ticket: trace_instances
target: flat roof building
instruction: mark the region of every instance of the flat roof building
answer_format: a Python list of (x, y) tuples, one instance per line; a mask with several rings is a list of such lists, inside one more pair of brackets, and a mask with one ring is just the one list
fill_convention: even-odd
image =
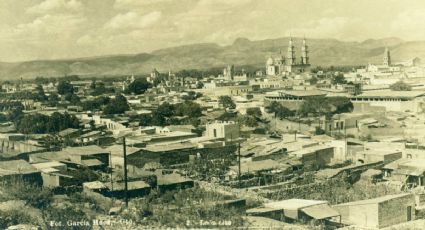
[(382, 228), (405, 222), (410, 221), (415, 219), (415, 195), (408, 193), (403, 193), (405, 194), (388, 195), (372, 199), (351, 202), (340, 204), (333, 206), (341, 215), (341, 222), (348, 225), (352, 225), (369, 228)]

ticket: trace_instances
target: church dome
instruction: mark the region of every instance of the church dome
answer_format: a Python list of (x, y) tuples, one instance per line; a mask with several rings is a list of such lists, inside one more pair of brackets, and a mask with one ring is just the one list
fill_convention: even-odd
[(275, 58), (275, 61), (280, 62), (284, 60), (285, 59), (281, 56), (279, 56)]
[(268, 64), (266, 65), (273, 65), (274, 63), (274, 61), (272, 57), (270, 57), (268, 58), (266, 63)]

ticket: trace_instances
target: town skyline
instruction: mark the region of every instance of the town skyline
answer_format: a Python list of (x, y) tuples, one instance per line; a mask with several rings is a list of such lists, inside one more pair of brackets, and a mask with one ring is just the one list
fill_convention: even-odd
[(299, 37), (306, 36), (310, 38), (328, 38), (346, 41), (363, 41), (367, 39), (377, 39), (391, 37), (397, 37), (405, 41), (424, 40), (425, 32), (416, 29), (423, 27), (423, 11), (425, 4), (421, 1), (408, 1), (408, 4), (397, 1), (358, 1), (354, 3), (347, 1), (321, 1), (313, 2), (268, 1), (266, 5), (259, 1), (244, 0), (232, 1), (185, 0), (176, 2), (168, 0), (152, 1), (113, 0), (103, 1), (55, 0), (26, 0), (18, 2), (6, 0), (0, 2), (0, 49), (4, 52), (0, 53), (0, 62), (16, 62), (34, 60), (64, 59), (121, 54), (132, 54), (150, 52), (158, 49), (198, 43), (215, 43), (221, 45), (228, 45), (241, 36), (250, 40), (261, 40), (292, 36)]

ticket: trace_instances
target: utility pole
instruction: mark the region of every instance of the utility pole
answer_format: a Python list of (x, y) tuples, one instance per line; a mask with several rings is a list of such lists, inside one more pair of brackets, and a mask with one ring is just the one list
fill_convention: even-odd
[(300, 120), (300, 116), (298, 116), (298, 128), (301, 133), (301, 127)]
[(275, 129), (275, 132), (277, 132), (277, 112), (274, 113)]
[(347, 138), (346, 129), (346, 125), (344, 121), (344, 132), (345, 146), (345, 154), (347, 157), (348, 153), (348, 147)]
[(126, 208), (128, 208), (128, 185), (127, 168), (127, 159), (126, 148), (126, 144), (125, 135), (123, 138), (123, 146), (124, 162), (124, 174), (125, 196), (125, 200)]
[(241, 188), (241, 162), (240, 147), (240, 140), (238, 143), (238, 180), (239, 188)]
[(113, 188), (113, 175), (112, 160), (112, 156), (110, 151), (109, 154), (110, 162), (109, 160), (110, 164), (110, 175), (111, 191), (115, 190)]

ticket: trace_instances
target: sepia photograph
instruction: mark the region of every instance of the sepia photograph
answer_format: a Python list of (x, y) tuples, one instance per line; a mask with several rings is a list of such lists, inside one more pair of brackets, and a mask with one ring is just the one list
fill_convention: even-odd
[(425, 230), (425, 0), (78, 0), (0, 0), (0, 230), (146, 230), (155, 229), (332, 230)]

